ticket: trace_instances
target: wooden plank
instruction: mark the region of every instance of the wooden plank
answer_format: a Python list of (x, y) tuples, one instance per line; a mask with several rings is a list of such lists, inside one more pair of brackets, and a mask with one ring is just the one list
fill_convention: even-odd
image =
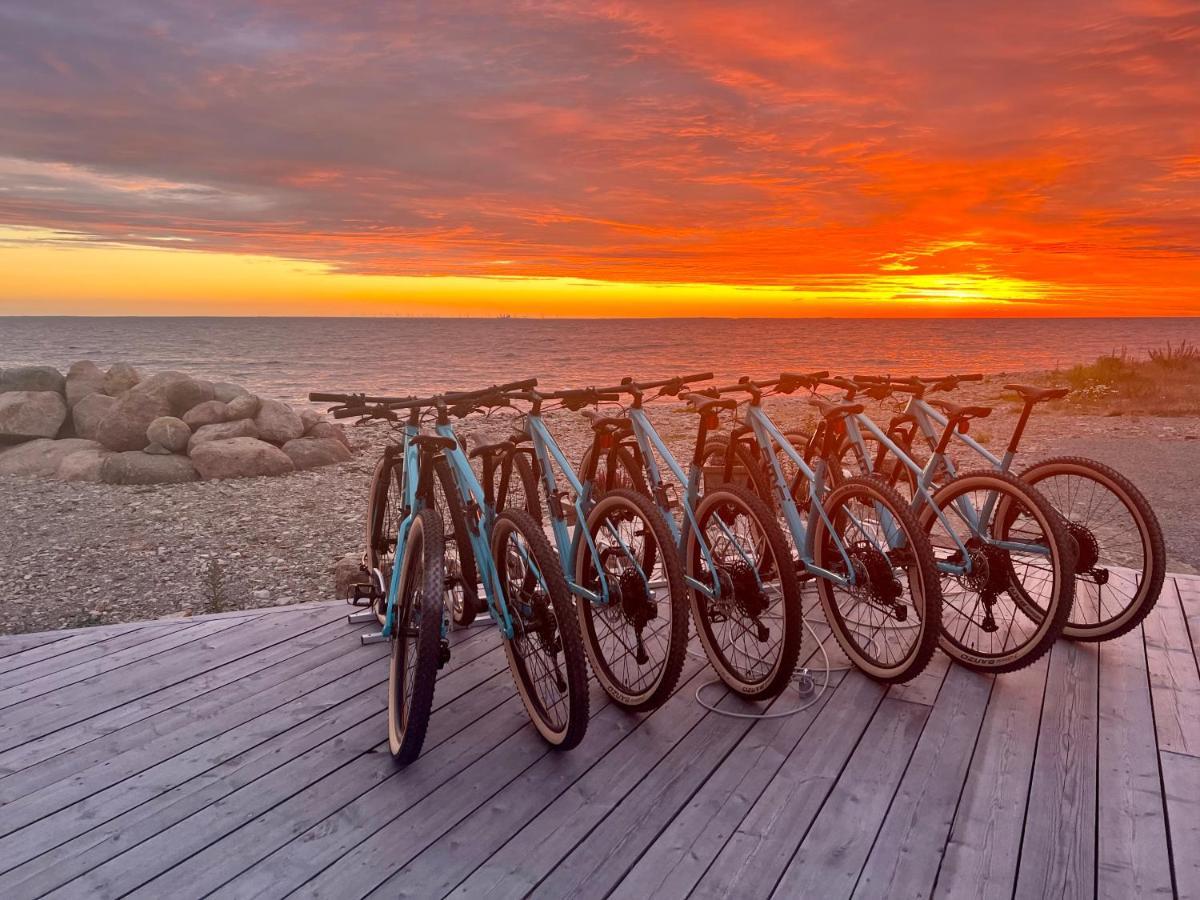
[(934, 705), (950, 667), (950, 658), (944, 653), (936, 651), (926, 669), (910, 682), (892, 686), (888, 693), (889, 699), (918, 703), (930, 706)]
[[(281, 897), (298, 888), (336, 860), (376, 828), (384, 817), (399, 815), (454, 778), (517, 733), (530, 728), (528, 717), (506, 673), (501, 673), (465, 698), (470, 702), (501, 702), (440, 745), (431, 745), (414, 764), (398, 771), (384, 746), (344, 766), (258, 818), (213, 847), (231, 855), (198, 854), (199, 867), (188, 862), (144, 887), (145, 896), (161, 896), (164, 889), (174, 894), (183, 873), (196, 875), (199, 890), (217, 890), (221, 896)], [(438, 727), (435, 715), (430, 728)], [(183, 896), (193, 896), (190, 889)]]
[(142, 630), (140, 625), (134, 624), (106, 636), (96, 636), (85, 631), (66, 632), (64, 637), (57, 640), (47, 640), (27, 649), (11, 653), (0, 658), (0, 688), (11, 686), (27, 679), (24, 674), (15, 674), (33, 664), (70, 654), (69, 660), (71, 664), (83, 661), (77, 654), (81, 651), (90, 648), (98, 648), (118, 637), (137, 631)]
[(357, 692), (365, 676), (358, 673), (381, 657), (379, 646), (360, 648), (266, 694), (250, 698), (205, 720), (172, 732), (65, 781), (58, 782), (6, 805), (0, 832), (9, 836), (0, 846), (0, 870), (5, 870), (152, 798), (189, 777), (193, 777), (319, 713), (322, 709)]
[(60, 630), (61, 631), (0, 635), (0, 658), (7, 658), (8, 656), (63, 640), (72, 635), (72, 631)]
[(935, 888), (935, 897), (970, 897), (982, 900), (1012, 900), (1016, 861), (1020, 848), (1032, 768), (1049, 661), (1045, 656), (1031, 666), (995, 679), (965, 786), (957, 810)]
[[(568, 755), (551, 754), (542, 758), (489, 800), (424, 848), (405, 848), (406, 863), (371, 893), (374, 897), (427, 897), (444, 895), (502, 846), (513, 834), (538, 815), (608, 753), (651, 717), (634, 717), (611, 705), (592, 720), (587, 740)], [(699, 682), (693, 680), (705, 664), (689, 657), (681, 674), (681, 686), (664, 705), (694, 702), (692, 693)]]
[(784, 872), (772, 896), (785, 898), (811, 896), (846, 897), (850, 895), (910, 759), (930, 712), (927, 706), (885, 698), (822, 808)]
[(1156, 606), (1143, 622), (1157, 735), (1160, 749), (1200, 756), (1200, 672), (1182, 612), (1180, 596), (1175, 591), (1164, 590)]
[[(652, 896), (657, 898), (686, 897), (721, 851), (728, 839), (776, 775), (832, 696), (845, 673), (834, 672), (826, 689), (809, 708), (793, 716), (756, 722), (713, 776), (704, 783), (684, 809), (680, 811), (641, 857), (613, 892), (612, 897), (630, 900)], [(777, 711), (806, 703), (809, 698), (798, 700), (790, 690), (771, 709)]]
[(76, 668), (87, 669), (84, 664), (111, 656), (122, 650), (135, 648), (170, 633), (154, 629), (132, 629), (102, 641), (94, 641), (78, 646), (61, 655), (38, 661), (6, 673), (4, 677), (0, 677), (0, 694), (11, 689), (19, 690), (23, 685)]
[(1180, 900), (1200, 900), (1200, 841), (1200, 759), (1163, 750), (1160, 756), (1170, 828), (1173, 867), (1176, 891)]
[[(379, 736), (386, 733), (387, 694), (382, 682), (372, 685), (364, 683), (364, 691), (295, 728), (178, 786), (39, 858), (36, 877), (27, 877), (18, 887), (36, 894), (70, 881), (59, 896), (116, 896), (126, 894), (180, 862), (202, 879), (216, 871), (228, 872), (232, 860), (224, 853), (207, 855), (204, 866), (195, 866), (194, 854), (364, 754), (378, 760)], [(483, 657), (460, 665), (440, 680), (436, 701), (440, 712), (506, 666), (501, 650), (494, 645)], [(459, 704), (438, 718), (460, 729), (482, 713), (473, 703)], [(147, 890), (150, 894), (198, 895), (199, 884), (188, 877), (184, 888), (177, 873), (168, 877), (175, 885), (168, 890), (161, 884)], [(431, 749), (448, 737), (446, 726), (431, 727), (427, 740)], [(505, 695), (491, 697), (490, 709), (503, 701)], [(386, 667), (379, 666), (378, 677), (386, 677)]]
[[(179, 675), (179, 662), (189, 654), (204, 659), (217, 650), (223, 633), (235, 627), (253, 627), (235, 619), (195, 625), (185, 630), (167, 634), (157, 640), (106, 658), (110, 662), (125, 653), (140, 654), (140, 658), (114, 669), (99, 672), (86, 679), (56, 689), (5, 711), (6, 731), (0, 735), (0, 751), (7, 750), (58, 729), (91, 717), (128, 701), (130, 696), (144, 696), (172, 683), (170, 679), (183, 680), (190, 673)], [(108, 664), (102, 659), (97, 665)]]
[[(25, 792), (25, 783), (31, 780), (43, 785), (57, 779), (50, 773), (57, 767), (66, 776), (119, 752), (115, 749), (123, 738), (136, 742), (167, 732), (173, 722), (181, 724), (205, 713), (213, 702), (226, 706), (273, 683), (269, 677), (288, 678), (287, 669), (276, 668), (268, 676), (260, 673), (291, 657), (300, 656), (347, 635), (341, 623), (325, 623), (307, 614), (290, 617), (285, 625), (273, 627), (269, 638), (246, 629), (234, 633), (215, 653), (205, 658), (206, 671), (129, 702), (0, 753), (0, 803), (9, 802)], [(112, 739), (118, 744), (106, 743), (103, 738), (123, 732)], [(29, 772), (33, 766), (40, 766), (39, 775)], [(221, 688), (220, 698), (207, 695)], [(336, 651), (346, 652), (342, 641)], [(317, 664), (309, 654), (310, 667)], [(188, 702), (187, 709), (178, 708)]]
[(904, 776), (854, 889), (854, 897), (927, 896), (931, 894), (979, 735), (994, 679), (956, 665), (949, 671)]
[(765, 896), (770, 893), (811, 821), (821, 806), (884, 696), (885, 688), (854, 671), (847, 673), (810, 726), (698, 882), (693, 897), (726, 895)]
[(1200, 578), (1193, 576), (1176, 575), (1168, 577), (1168, 581), (1164, 588), (1164, 594), (1173, 587), (1181, 605), (1193, 652), (1200, 667)]
[(1059, 641), (1051, 652), (1046, 692), (1035, 755), (1017, 879), (1016, 896), (1094, 897), (1095, 893), (1098, 703), (1098, 650), (1097, 645)]
[(1097, 896), (1118, 899), (1155, 895), (1171, 896), (1172, 890), (1166, 819), (1143, 639), (1140, 628), (1117, 639), (1100, 644), (1099, 698)]
[[(338, 740), (345, 753), (314, 752), (285, 766), (138, 848), (138, 853), (114, 862), (135, 864), (142, 853), (165, 849), (175, 866), (166, 870), (160, 859), (142, 870), (156, 876), (130, 896), (200, 898), (214, 891), (231, 896), (244, 895), (243, 881), (234, 889), (222, 886), (242, 875), (252, 880), (259, 864), (269, 869), (274, 852), (291, 850), (289, 843), (358, 798), (387, 781), (395, 805), (411, 805), (477, 760), (495, 744), (517, 732), (528, 723), (505, 670), (486, 678), (483, 683), (450, 700), (431, 720), (422, 759), (402, 771), (396, 768), (384, 743), (376, 743), (387, 724), (382, 716)], [(302, 854), (299, 862), (289, 869), (288, 878), (301, 882), (314, 875), (327, 863)], [(474, 666), (473, 678), (484, 670)]]

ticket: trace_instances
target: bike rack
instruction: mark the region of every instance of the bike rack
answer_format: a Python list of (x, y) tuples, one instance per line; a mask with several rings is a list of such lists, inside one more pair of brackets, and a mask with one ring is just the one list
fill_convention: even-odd
[(382, 643), (388, 641), (388, 637), (382, 634), (382, 632), (378, 632), (374, 633), (365, 633), (360, 636), (360, 641), (362, 646), (366, 646), (371, 644)]
[(375, 613), (369, 610), (352, 613), (347, 615), (347, 620), (348, 624), (361, 624), (373, 621), (375, 620)]

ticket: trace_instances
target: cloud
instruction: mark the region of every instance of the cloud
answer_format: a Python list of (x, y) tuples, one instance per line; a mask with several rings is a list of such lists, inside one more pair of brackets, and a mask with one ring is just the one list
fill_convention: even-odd
[(505, 274), (612, 280), (787, 285), (822, 276), (983, 274), (1063, 287), (1060, 296), (1086, 304), (1088, 284), (1098, 299), (1150, 279), (1194, 299), (1200, 254), (1200, 6), (1173, 2), (918, 4), (509, 3), (485, 2), (422, 4), (113, 0), (99, 16), (93, 3), (65, 0), (52, 4), (0, 4), (0, 224), (91, 234), (97, 241), (156, 242), (171, 236), (200, 249), (309, 259), (352, 274), (471, 275)]

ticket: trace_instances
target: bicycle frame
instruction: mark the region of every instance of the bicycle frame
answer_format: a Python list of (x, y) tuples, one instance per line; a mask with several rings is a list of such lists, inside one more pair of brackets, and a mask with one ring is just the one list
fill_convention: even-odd
[[(387, 587), (387, 611), (381, 633), (384, 637), (392, 637), (396, 619), (396, 607), (400, 586), (402, 563), (406, 549), (408, 536), (414, 521), (423, 504), (419, 491), (420, 477), (420, 449), (412, 440), (420, 431), (419, 425), (410, 421), (404, 427), (400, 449), (404, 458), (402, 491), (404, 508), (406, 512), (397, 529), (395, 553), (389, 583)], [(380, 574), (377, 569), (373, 574), (378, 578)]]

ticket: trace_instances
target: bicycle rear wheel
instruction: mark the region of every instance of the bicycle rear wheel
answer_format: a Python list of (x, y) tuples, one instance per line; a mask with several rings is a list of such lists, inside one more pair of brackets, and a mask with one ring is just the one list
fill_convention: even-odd
[(731, 486), (748, 490), (762, 502), (773, 513), (777, 506), (773, 491), (773, 483), (758, 454), (757, 445), (748, 445), (745, 440), (739, 440), (734, 449), (729, 483), (719, 483), (718, 478), (723, 478), (729, 442), (726, 436), (718, 435), (707, 438), (702, 463), (704, 470), (704, 488), (706, 492), (711, 488)]
[(866, 674), (884, 683), (906, 683), (925, 669), (936, 647), (941, 627), (941, 594), (936, 563), (928, 537), (901, 496), (889, 486), (873, 477), (858, 476), (847, 479), (829, 494), (823, 504), (833, 530), (820, 515), (814, 518), (814, 562), (821, 568), (852, 579), (845, 587), (827, 578), (817, 578), (817, 588), (827, 623), (849, 659)]
[(608, 603), (593, 603), (577, 597), (575, 605), (587, 653), (597, 680), (617, 704), (631, 710), (655, 709), (673, 691), (682, 670), (688, 637), (686, 588), (671, 532), (659, 511), (644, 495), (618, 488), (600, 496), (588, 516), (587, 527), (596, 551), (581, 543), (576, 556), (576, 583), (599, 595), (601, 571), (608, 589)]
[(1143, 494), (1124, 476), (1098, 461), (1076, 457), (1058, 457), (1039, 461), (1022, 472), (1020, 478), (1037, 489), (1066, 520), (1066, 529), (1079, 547), (1075, 567), (1075, 599), (1063, 633), (1069, 639), (1097, 641), (1118, 637), (1137, 627), (1155, 605), (1164, 584), (1166, 564), (1163, 538), (1159, 522)]
[(479, 611), (477, 569), (462, 503), (448, 461), (441, 454), (434, 459), (434, 501), (442, 519), (445, 542), (445, 597), (455, 624), (464, 627), (472, 623)]
[(367, 567), (373, 581), (372, 602), (371, 608), (380, 624), (384, 624), (386, 617), (385, 602), (395, 558), (397, 531), (402, 518), (403, 496), (403, 455), (384, 454), (377, 462), (369, 489), (365, 536)]
[(495, 508), (497, 512), (514, 509), (526, 511), (539, 524), (543, 519), (538, 479), (527, 453), (520, 450), (514, 450), (509, 452), (499, 461), (494, 474), (494, 488)]
[(949, 481), (933, 495), (933, 502), (942, 513), (940, 519), (928, 504), (919, 513), (920, 524), (928, 533), (940, 571), (943, 602), (940, 647), (956, 661), (977, 671), (1006, 672), (1026, 667), (1048, 651), (1066, 623), (1073, 597), (1074, 546), (1068, 537), (1062, 518), (1038, 492), (1011, 475), (993, 471), (967, 472)]
[[(645, 478), (640, 466), (629, 448), (623, 445), (616, 445), (599, 451), (600, 455), (596, 466), (595, 483), (599, 491), (605, 492), (620, 488), (630, 490), (645, 495), (649, 494)], [(587, 470), (591, 459), (596, 450), (594, 442), (586, 450), (577, 470), (581, 478)]]
[(513, 638), (504, 641), (508, 662), (526, 710), (543, 738), (556, 750), (570, 750), (582, 740), (588, 723), (587, 665), (575, 613), (560, 562), (541, 529), (525, 510), (510, 509), (498, 515), (491, 536), (491, 549), (514, 630)]
[(737, 694), (748, 700), (771, 699), (785, 688), (796, 666), (800, 650), (802, 621), (800, 588), (789, 544), (773, 515), (756, 495), (744, 488), (731, 484), (706, 492), (694, 511), (702, 539), (693, 530), (688, 533), (685, 556), (688, 575), (706, 585), (716, 582), (720, 590), (714, 598), (694, 588), (691, 595), (693, 619), (705, 653), (722, 681)]
[(430, 717), (440, 651), (443, 604), (443, 540), (440, 515), (427, 507), (417, 514), (407, 534), (397, 599), (396, 618), (391, 639), (388, 718), (389, 748), (398, 765), (407, 765), (419, 756)]

